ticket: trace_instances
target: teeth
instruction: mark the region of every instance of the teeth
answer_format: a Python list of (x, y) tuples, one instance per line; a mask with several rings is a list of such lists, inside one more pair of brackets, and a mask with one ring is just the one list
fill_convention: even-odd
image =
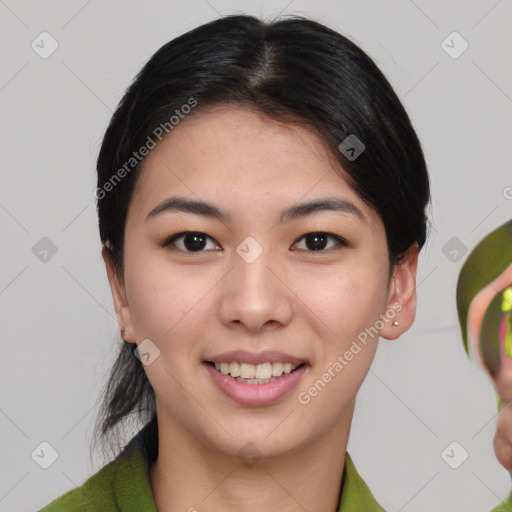
[(274, 381), (278, 379), (273, 377), (270, 379), (244, 379), (239, 377), (239, 378), (234, 379), (236, 380), (243, 383), (250, 384), (266, 384)]
[(258, 379), (263, 380), (270, 379), (274, 377), (279, 377), (284, 373), (288, 374), (298, 366), (290, 363), (280, 363), (282, 362), (272, 363), (269, 362), (257, 365), (245, 363), (231, 362), (232, 363), (223, 362), (221, 363), (215, 363), (215, 368), (223, 374), (230, 374), (233, 378), (252, 379)]
[(272, 376), (275, 377), (280, 376), (283, 372), (283, 363), (278, 362), (272, 364)]
[(229, 368), (229, 372), (232, 377), (238, 377), (241, 375), (241, 371), (240, 364), (237, 363), (237, 362), (234, 362), (230, 363), (223, 363), (226, 364)]
[(240, 377), (244, 379), (251, 379), (255, 377), (255, 366), (251, 364), (241, 363), (240, 370)]

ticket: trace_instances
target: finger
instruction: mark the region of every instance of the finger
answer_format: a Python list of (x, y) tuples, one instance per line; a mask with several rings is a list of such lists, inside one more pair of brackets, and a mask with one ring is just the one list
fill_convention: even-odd
[(508, 440), (500, 434), (496, 433), (493, 443), (495, 454), (498, 460), (502, 466), (510, 472), (511, 472), (512, 468), (512, 446)]

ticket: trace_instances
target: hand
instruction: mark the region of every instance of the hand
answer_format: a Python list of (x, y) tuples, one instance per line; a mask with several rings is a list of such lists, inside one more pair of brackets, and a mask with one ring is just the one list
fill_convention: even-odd
[(512, 468), (512, 402), (507, 402), (503, 407), (498, 416), (497, 425), (493, 445), (496, 456), (501, 465), (511, 472)]

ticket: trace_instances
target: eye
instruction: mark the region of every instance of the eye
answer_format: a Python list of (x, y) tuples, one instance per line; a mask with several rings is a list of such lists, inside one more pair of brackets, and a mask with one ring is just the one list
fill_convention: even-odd
[[(174, 234), (169, 237), (162, 243), (162, 247), (166, 247), (175, 244), (177, 240), (183, 239), (183, 246), (177, 248), (185, 252), (204, 252), (203, 250), (206, 244), (206, 239), (214, 240), (204, 233), (191, 231), (186, 231), (188, 232), (183, 232)], [(219, 244), (214, 244), (214, 249), (219, 247)]]
[(322, 252), (325, 248), (326, 240), (330, 238), (336, 241), (338, 248), (342, 247), (346, 247), (349, 245), (346, 240), (336, 235), (330, 233), (320, 232), (312, 232), (304, 235), (300, 238), (298, 240), (304, 239), (306, 242), (307, 250), (311, 252)]
[[(201, 232), (187, 231), (172, 235), (165, 240), (160, 246), (167, 247), (173, 245), (180, 250), (186, 252), (203, 252), (207, 244), (206, 240), (209, 239), (215, 242), (213, 245), (213, 250), (219, 250), (220, 246), (209, 236)], [(338, 248), (346, 247), (349, 245), (347, 241), (340, 237), (331, 233), (319, 232), (312, 232), (304, 235), (297, 240), (294, 245), (299, 241), (304, 239), (306, 242), (306, 251), (311, 252), (325, 252), (327, 239), (334, 240)], [(176, 242), (180, 240), (184, 241), (181, 247)], [(334, 249), (332, 247), (327, 250)]]

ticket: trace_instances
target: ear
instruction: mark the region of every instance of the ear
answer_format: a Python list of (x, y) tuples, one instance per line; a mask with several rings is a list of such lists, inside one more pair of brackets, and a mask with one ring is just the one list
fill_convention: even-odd
[(113, 253), (109, 247), (109, 242), (102, 248), (102, 256), (106, 266), (106, 269), (112, 293), (116, 315), (118, 322), (118, 327), (120, 331), (124, 328), (125, 332), (124, 340), (131, 343), (135, 343), (135, 338), (133, 334), (133, 331), (131, 315), (128, 303), (126, 297), (124, 282), (122, 276), (119, 276), (114, 263)]
[[(379, 335), (384, 338), (390, 340), (395, 339), (408, 330), (414, 321), (416, 313), (416, 279), (419, 248), (418, 243), (414, 242), (405, 253), (402, 261), (399, 265), (395, 266), (391, 280), (386, 307), (386, 312), (390, 312), (385, 317), (387, 320)], [(393, 325), (394, 320), (398, 322), (398, 325)], [(389, 319), (394, 311), (394, 317)]]

